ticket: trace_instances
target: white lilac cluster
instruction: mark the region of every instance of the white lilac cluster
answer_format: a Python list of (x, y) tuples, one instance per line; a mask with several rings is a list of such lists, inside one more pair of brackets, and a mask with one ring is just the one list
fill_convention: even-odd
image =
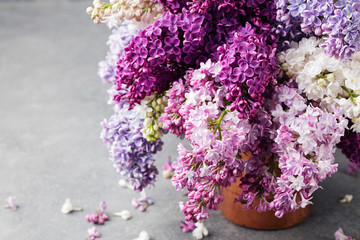
[(317, 101), (322, 109), (332, 112), (334, 106), (339, 107), (345, 116), (353, 121), (352, 129), (360, 134), (360, 52), (354, 54), (353, 58), (346, 61), (342, 61), (326, 54), (323, 48), (320, 47), (322, 40), (314, 37), (310, 38), (304, 38), (298, 43), (293, 42), (290, 49), (279, 54), (278, 59), (288, 76), (296, 80), (299, 90), (305, 93), (309, 100)]
[(127, 24), (136, 26), (136, 28), (144, 29), (151, 24), (157, 19), (159, 19), (164, 12), (165, 11), (163, 6), (161, 3), (150, 0), (110, 0), (110, 3), (101, 2), (100, 0), (93, 0), (93, 7), (88, 7), (86, 11), (89, 14), (91, 14), (91, 19), (97, 24), (104, 22), (108, 25), (109, 28), (117, 27), (123, 24)]
[(278, 155), (278, 166), (281, 171), (281, 176), (277, 177), (274, 200), (270, 203), (270, 207), (276, 211), (275, 215), (280, 217), (285, 213), (310, 204), (313, 192), (319, 188), (318, 182), (322, 181), (327, 177), (336, 172), (337, 166), (334, 162), (335, 145), (340, 142), (348, 123), (347, 119), (343, 117), (341, 112), (335, 109), (333, 113), (329, 113), (311, 105), (306, 105), (306, 100), (299, 94), (297, 89), (281, 86), (274, 95), (277, 103), (272, 112), (274, 119), (278, 124), (273, 152)]

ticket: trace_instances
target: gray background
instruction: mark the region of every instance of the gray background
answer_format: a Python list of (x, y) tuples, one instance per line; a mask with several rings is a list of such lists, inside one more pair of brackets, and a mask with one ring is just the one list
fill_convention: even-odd
[[(113, 217), (104, 225), (98, 227), (103, 239), (133, 239), (143, 230), (147, 230), (154, 240), (183, 239), (193, 239), (190, 233), (184, 235), (178, 225), (183, 216), (179, 211), (177, 201), (186, 199), (181, 192), (176, 192), (169, 181), (160, 175), (155, 188), (148, 190), (149, 195), (157, 202), (144, 213), (134, 210), (130, 203), (132, 198), (139, 196), (132, 191), (120, 188), (117, 183), (120, 178), (109, 160), (106, 148), (99, 138), (101, 120), (110, 116), (112, 111), (106, 103), (108, 86), (103, 85), (97, 75), (97, 63), (105, 57), (107, 50), (106, 40), (110, 32), (105, 25), (98, 26), (93, 24), (85, 11), (86, 7), (91, 5), (93, 1), (8, 1), (0, 0), (0, 204), (5, 204), (5, 199), (10, 195), (16, 195), (20, 209), (16, 212), (0, 208), (0, 240), (52, 239), (84, 239), (88, 228), (94, 226), (85, 220), (85, 215), (94, 211), (102, 199), (108, 203), (108, 214), (125, 209), (131, 210), (133, 218), (128, 221)], [(211, 217), (206, 224), (210, 232), (208, 239), (332, 239), (334, 232), (341, 226), (349, 236), (359, 232), (360, 201), (359, 178), (346, 175), (346, 162), (343, 156), (337, 152), (336, 158), (340, 165), (338, 172), (322, 184), (325, 189), (316, 191), (312, 214), (306, 222), (293, 228), (279, 231), (259, 231), (242, 228), (231, 223), (218, 212), (212, 212)], [(170, 156), (175, 160), (178, 140), (172, 136), (165, 136), (164, 150), (155, 156), (159, 168)], [(72, 199), (73, 205), (83, 207), (85, 211), (66, 215), (59, 212), (66, 197)], [(354, 194), (354, 200), (349, 204), (339, 204), (336, 200), (346, 194)]]

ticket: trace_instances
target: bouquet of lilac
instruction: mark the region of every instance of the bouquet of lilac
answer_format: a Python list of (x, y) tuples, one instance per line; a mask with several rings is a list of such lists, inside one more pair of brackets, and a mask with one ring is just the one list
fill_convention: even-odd
[[(108, 41), (110, 48), (106, 61), (99, 63), (99, 74), (104, 82), (110, 83), (109, 95), (115, 114), (102, 122), (103, 130), (101, 137), (109, 146), (110, 157), (118, 171), (139, 191), (153, 184), (157, 173), (152, 155), (161, 150), (163, 134), (172, 133), (191, 142), (191, 149), (186, 149), (182, 144), (178, 146), (178, 158), (173, 164), (174, 174), (172, 182), (176, 190), (188, 189), (188, 201), (180, 203), (180, 209), (185, 215), (185, 225), (208, 219), (208, 209), (216, 210), (223, 199), (219, 189), (228, 187), (239, 179), (242, 192), (235, 200), (241, 202), (245, 208), (254, 208), (259, 211), (274, 210), (277, 217), (311, 204), (313, 194), (319, 187), (319, 183), (337, 171), (334, 155), (337, 146), (350, 159), (349, 172), (356, 173), (360, 167), (360, 2), (356, 0), (305, 1), (301, 0), (162, 0), (158, 1), (146, 0), (133, 1), (125, 0), (111, 0), (109, 4), (94, 0), (94, 6), (87, 9), (95, 23), (105, 22), (114, 30)], [(245, 161), (244, 155), (252, 156)]]

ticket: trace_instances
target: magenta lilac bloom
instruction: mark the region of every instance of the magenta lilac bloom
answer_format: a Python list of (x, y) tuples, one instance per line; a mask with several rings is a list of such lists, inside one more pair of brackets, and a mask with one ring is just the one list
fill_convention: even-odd
[(182, 222), (178, 225), (182, 228), (182, 230), (184, 233), (192, 231), (196, 228), (195, 224), (191, 221), (180, 221)]
[(102, 201), (100, 204), (99, 209), (94, 212), (94, 213), (86, 215), (86, 219), (90, 222), (97, 224), (104, 224), (105, 221), (109, 219), (108, 215), (104, 213), (107, 207), (105, 201)]

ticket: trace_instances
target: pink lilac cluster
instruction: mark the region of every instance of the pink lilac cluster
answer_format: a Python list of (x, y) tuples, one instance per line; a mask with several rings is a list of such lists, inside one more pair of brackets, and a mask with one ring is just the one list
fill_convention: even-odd
[(219, 191), (220, 186), (225, 187), (236, 181), (237, 177), (240, 177), (244, 168), (244, 162), (237, 154), (245, 141), (250, 126), (247, 120), (242, 120), (237, 117), (238, 113), (236, 111), (232, 112), (226, 108), (224, 101), (225, 93), (225, 87), (216, 88), (214, 80), (208, 82), (210, 74), (216, 69), (216, 65), (209, 62), (204, 66), (208, 71), (194, 71), (193, 74), (188, 74), (191, 78), (190, 83), (191, 87), (189, 92), (185, 94), (187, 99), (182, 107), (187, 113), (185, 123), (185, 136), (191, 142), (192, 150), (187, 150), (181, 143), (178, 147), (179, 158), (173, 164), (175, 174), (172, 179), (173, 184), (178, 191), (185, 188), (189, 191), (187, 202), (180, 202), (181, 211), (185, 214), (185, 221), (191, 221), (195, 222), (204, 220), (209, 217), (208, 209), (216, 210), (219, 204), (223, 199)]
[(100, 62), (99, 63), (98, 74), (103, 82), (103, 83), (107, 83), (114, 84), (116, 80), (115, 78), (117, 63), (119, 58), (124, 50), (124, 47), (128, 45), (132, 37), (136, 35), (137, 31), (136, 29), (130, 27), (123, 25), (114, 29), (108, 39), (107, 44), (109, 46), (109, 50), (106, 56), (106, 59)]
[(241, 179), (240, 187), (243, 191), (236, 200), (242, 202), (244, 207), (253, 208), (259, 211), (274, 210), (277, 217), (281, 217), (286, 213), (307, 206), (311, 201), (313, 192), (319, 188), (318, 184), (337, 170), (337, 166), (334, 162), (335, 145), (339, 142), (347, 125), (347, 121), (340, 112), (330, 113), (325, 112), (318, 108), (307, 104), (307, 100), (300, 95), (297, 89), (283, 85), (276, 88), (273, 99), (268, 101), (268, 106), (272, 116), (270, 121), (268, 141), (273, 144), (269, 152), (264, 151), (265, 154), (253, 154), (248, 161), (252, 166), (244, 171), (245, 175)]
[(99, 209), (94, 212), (94, 213), (86, 215), (86, 219), (90, 222), (97, 224), (104, 224), (105, 221), (109, 219), (109, 217), (103, 212), (105, 211), (107, 207), (105, 201), (102, 201), (100, 204)]
[(141, 132), (143, 125), (143, 121), (135, 110), (128, 110), (128, 103), (122, 101), (117, 107), (114, 115), (107, 120), (105, 119), (102, 123), (103, 129), (101, 135), (101, 139), (107, 144), (110, 155), (110, 160), (114, 161), (114, 166), (121, 175), (125, 177), (126, 181), (132, 185), (136, 191), (140, 191), (144, 188), (154, 183), (158, 171), (154, 164), (153, 155), (161, 149), (163, 142), (159, 139), (153, 142), (150, 142), (146, 140)]
[(324, 36), (325, 41), (322, 46), (325, 49), (326, 53), (341, 59), (348, 59), (356, 52), (360, 50), (360, 2), (357, 0), (343, 0), (339, 1), (335, 0), (325, 1), (286, 0), (285, 0), (276, 0), (276, 6), (278, 10), (277, 15), (277, 20), (285, 24), (287, 28), (298, 28), (300, 27), (302, 32), (308, 35)]
[(336, 144), (340, 142), (340, 138), (344, 135), (344, 131), (349, 121), (343, 117), (341, 112), (334, 109), (334, 113), (325, 112), (319, 108), (306, 104), (306, 100), (299, 94), (297, 89), (291, 88), (285, 86), (279, 88), (275, 94), (276, 104), (272, 112), (275, 122), (280, 124), (277, 130), (273, 152), (277, 154), (278, 158), (278, 166), (281, 171), (281, 176), (276, 177), (276, 184), (274, 200), (270, 203), (270, 207), (276, 211), (275, 215), (280, 217), (285, 213), (310, 204), (313, 192), (319, 188), (318, 183), (324, 180), (329, 176), (337, 171), (337, 164), (334, 163), (334, 154)]
[(350, 174), (357, 174), (360, 169), (360, 134), (358, 133), (352, 132), (352, 131), (348, 129), (345, 131), (345, 135), (341, 138), (341, 142), (337, 144), (337, 146), (342, 152), (350, 161), (349, 163), (349, 167), (347, 171)]
[(166, 108), (165, 106), (164, 112), (158, 120), (163, 123), (163, 129), (169, 130), (170, 133), (180, 136), (183, 136), (185, 132), (185, 128), (184, 126), (185, 120), (182, 113), (180, 111), (181, 107), (185, 100), (185, 95), (187, 87), (183, 79), (178, 80), (173, 82), (172, 87), (168, 92), (169, 99)]

